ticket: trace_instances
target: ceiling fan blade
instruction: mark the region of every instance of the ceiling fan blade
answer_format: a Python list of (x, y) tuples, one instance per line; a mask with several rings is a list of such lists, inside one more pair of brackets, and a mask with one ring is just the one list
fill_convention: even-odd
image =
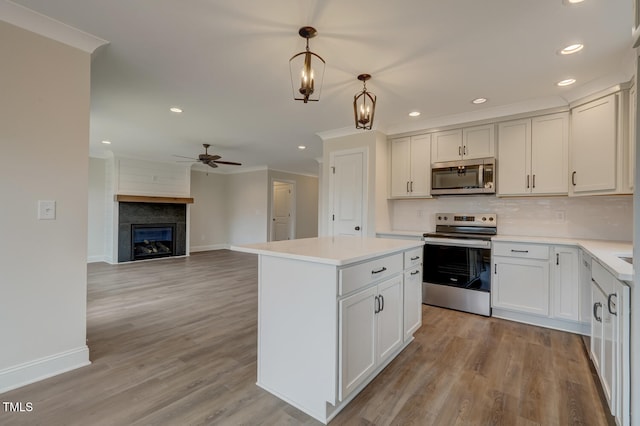
[(214, 160), (213, 162), (220, 164), (233, 165), (238, 165), (238, 166), (242, 165), (241, 163), (228, 161)]
[(209, 161), (205, 163), (209, 165), (209, 166), (213, 168), (217, 168), (219, 166), (213, 161)]
[(172, 155), (175, 157), (183, 158), (188, 159), (194, 161), (198, 161), (198, 159), (191, 157), (182, 156), (178, 155)]
[(210, 157), (209, 159), (210, 161), (214, 161), (219, 159), (222, 157), (219, 155), (212, 155), (208, 156)]

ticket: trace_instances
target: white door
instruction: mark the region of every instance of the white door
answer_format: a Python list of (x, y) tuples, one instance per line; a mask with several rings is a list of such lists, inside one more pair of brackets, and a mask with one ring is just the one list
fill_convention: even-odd
[(493, 307), (545, 316), (549, 315), (549, 262), (545, 260), (527, 259), (495, 256), (494, 261), (494, 271), (491, 294)]
[(332, 235), (348, 235), (361, 236), (366, 234), (364, 220), (366, 199), (365, 176), (366, 152), (362, 150), (355, 151), (351, 150), (331, 153), (331, 166), (330, 191), (332, 195), (330, 205), (330, 229)]
[(287, 182), (273, 181), (272, 186), (272, 207), (271, 240), (276, 241), (294, 239), (293, 225), (294, 221), (292, 215), (294, 184)]

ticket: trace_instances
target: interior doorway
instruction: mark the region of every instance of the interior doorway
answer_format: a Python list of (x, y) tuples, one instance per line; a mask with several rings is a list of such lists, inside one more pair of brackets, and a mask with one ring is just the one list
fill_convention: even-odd
[(295, 239), (295, 182), (275, 179), (271, 181), (271, 210), (270, 233), (270, 241), (275, 241)]

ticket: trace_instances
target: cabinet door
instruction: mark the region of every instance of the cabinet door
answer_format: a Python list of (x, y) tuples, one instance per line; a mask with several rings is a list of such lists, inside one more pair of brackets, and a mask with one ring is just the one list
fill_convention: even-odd
[(431, 162), (440, 162), (460, 160), (462, 157), (462, 129), (456, 129), (454, 130), (439, 132), (433, 134), (432, 145), (432, 154)]
[(371, 287), (339, 301), (340, 321), (340, 345), (339, 352), (340, 390), (339, 399), (343, 400), (374, 371), (376, 364), (376, 352), (375, 348), (376, 332), (375, 322), (376, 318), (375, 310), (376, 306), (377, 287)]
[(431, 135), (411, 136), (410, 159), (410, 170), (411, 174), (410, 181), (410, 196), (421, 197), (430, 196), (431, 184)]
[(636, 157), (635, 159), (636, 145), (636, 115), (637, 105), (636, 88), (634, 85), (629, 92), (629, 107), (628, 105), (629, 113), (628, 115), (629, 121), (628, 127), (629, 131), (629, 139), (628, 141), (629, 153), (627, 161), (627, 185), (631, 193), (634, 189)]
[(603, 331), (603, 309), (606, 309), (604, 295), (598, 286), (593, 282), (591, 288), (592, 305), (590, 349), (591, 358), (595, 369), (600, 376), (602, 368)]
[(377, 323), (377, 361), (382, 362), (403, 344), (403, 277), (400, 275), (378, 285), (379, 311), (376, 317)]
[(500, 123), (498, 131), (498, 161), (497, 168), (498, 176), (497, 189), (498, 195), (521, 195), (530, 193), (531, 189), (530, 164), (530, 160), (529, 156), (531, 144), (531, 119), (520, 120)]
[(515, 311), (548, 316), (549, 312), (549, 260), (537, 260), (495, 256), (494, 261), (494, 271), (492, 285), (492, 307)]
[(391, 140), (391, 196), (394, 197), (407, 196), (409, 193), (410, 171), (410, 138), (408, 137)]
[(617, 94), (613, 94), (606, 97), (575, 108), (571, 112), (571, 135), (570, 150), (572, 170), (571, 177), (572, 193), (609, 192), (616, 190), (617, 124)]
[(404, 277), (404, 339), (405, 341), (411, 338), (415, 332), (422, 324), (422, 271), (421, 267), (417, 267), (409, 271), (405, 272)]
[(557, 246), (553, 250), (553, 278), (552, 282), (553, 304), (553, 309), (552, 314), (554, 318), (578, 321), (580, 317), (580, 289), (579, 266), (579, 252), (577, 248)]
[(591, 324), (592, 310), (591, 288), (592, 284), (591, 279), (591, 257), (583, 251), (581, 251), (580, 282), (580, 314), (579, 321), (585, 324)]
[(491, 157), (495, 157), (495, 127), (494, 123), (489, 125), (479, 126), (463, 129), (463, 144), (462, 153), (464, 159), (473, 159)]
[(568, 194), (568, 113), (561, 113), (533, 118), (531, 122), (531, 191), (535, 194)]
[(608, 298), (607, 308), (614, 317), (615, 364), (615, 375), (614, 379), (615, 387), (614, 391), (615, 409), (615, 415), (620, 425), (626, 425), (630, 424), (629, 416), (630, 410), (630, 378), (629, 349), (630, 337), (629, 333), (630, 329), (629, 296), (629, 287), (618, 280), (614, 279), (614, 294)]

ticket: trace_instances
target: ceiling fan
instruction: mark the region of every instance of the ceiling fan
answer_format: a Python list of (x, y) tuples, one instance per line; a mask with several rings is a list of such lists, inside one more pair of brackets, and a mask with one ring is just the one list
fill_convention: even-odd
[(241, 165), (241, 163), (228, 161), (224, 161), (220, 160), (221, 156), (217, 155), (208, 154), (208, 148), (212, 145), (204, 143), (203, 146), (205, 149), (205, 153), (198, 156), (198, 158), (194, 158), (186, 157), (175, 155), (174, 156), (182, 158), (187, 158), (191, 161), (198, 161), (204, 164), (208, 165), (213, 168), (217, 168), (218, 164), (233, 165)]

